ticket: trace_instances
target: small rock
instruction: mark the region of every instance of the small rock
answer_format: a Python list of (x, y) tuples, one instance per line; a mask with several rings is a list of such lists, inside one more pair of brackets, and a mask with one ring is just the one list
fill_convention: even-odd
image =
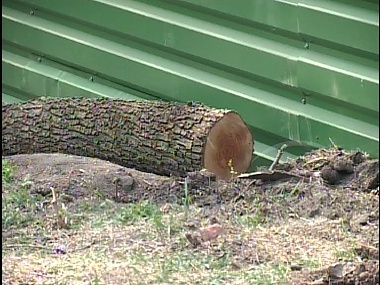
[(340, 263), (339, 263), (329, 266), (328, 270), (328, 274), (330, 278), (336, 279), (340, 279), (344, 277), (344, 265)]
[(66, 250), (65, 246), (61, 244), (57, 244), (53, 249), (53, 253), (56, 254), (60, 254), (58, 255), (65, 254), (66, 254)]
[(131, 191), (133, 187), (134, 181), (134, 180), (131, 176), (127, 175), (125, 176), (119, 177), (115, 177), (112, 182), (123, 190), (126, 191)]
[(352, 155), (351, 158), (354, 164), (354, 165), (358, 165), (358, 164), (362, 163), (367, 160), (367, 159), (364, 153), (360, 151), (358, 151)]
[(370, 275), (366, 270), (365, 272), (361, 272), (359, 275), (359, 280), (364, 281), (370, 279)]
[(369, 180), (367, 188), (370, 189), (374, 189), (379, 187), (379, 173), (375, 173), (377, 174), (370, 180)]
[(301, 265), (297, 264), (291, 264), (290, 267), (291, 270), (294, 271), (298, 271), (302, 270), (303, 267)]
[(332, 167), (325, 165), (321, 170), (321, 177), (328, 183), (333, 185), (337, 183), (341, 178), (339, 174), (336, 170), (331, 168)]
[(340, 157), (342, 158), (338, 158), (333, 164), (333, 167), (336, 171), (344, 173), (352, 173), (354, 172), (354, 168), (353, 163), (352, 161), (347, 159), (343, 157)]

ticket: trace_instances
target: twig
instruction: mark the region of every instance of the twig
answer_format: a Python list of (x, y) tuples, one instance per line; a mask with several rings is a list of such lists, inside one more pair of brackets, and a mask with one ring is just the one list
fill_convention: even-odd
[[(3, 245), (7, 248), (22, 248), (22, 247), (26, 248), (30, 248), (41, 249), (49, 250), (52, 248), (45, 246), (38, 245), (26, 244), (5, 244), (7, 245)], [(97, 242), (93, 241), (89, 244), (81, 247), (73, 249), (73, 251), (78, 251), (83, 250), (89, 248)]]
[(273, 170), (271, 171), (259, 172), (245, 173), (241, 174), (236, 178), (243, 179), (260, 179), (264, 181), (274, 181), (282, 179), (291, 178), (301, 179), (302, 177), (298, 175), (289, 173), (282, 171), (277, 170)]
[(330, 137), (329, 136), (329, 140), (331, 144), (332, 144), (334, 148), (338, 149), (339, 147), (334, 143)]
[(121, 179), (119, 177), (115, 177), (113, 180), (113, 184), (115, 185), (115, 196), (114, 198), (116, 202), (119, 202), (119, 196), (118, 187)]
[(22, 248), (20, 247), (29, 248), (44, 249), (48, 250), (50, 249), (49, 247), (37, 245), (27, 244), (5, 244), (4, 246), (7, 248)]
[(75, 249), (72, 251), (79, 251), (90, 248), (90, 247), (96, 243), (96, 242), (94, 239), (90, 244), (86, 245), (83, 246)]
[(53, 187), (51, 187), (52, 194), (53, 198), (52, 199), (51, 204), (55, 213), (57, 219), (57, 223), (59, 228), (66, 228), (67, 226), (67, 218), (64, 219), (59, 211), (58, 203), (57, 198), (57, 194)]
[(359, 246), (364, 247), (362, 248), (366, 248), (370, 250), (374, 250), (379, 251), (379, 248), (373, 247), (374, 246), (364, 244), (359, 242), (358, 245)]
[(314, 158), (304, 163), (304, 166), (315, 163), (322, 161), (328, 161), (328, 158), (326, 157), (317, 157), (315, 158)]
[(287, 146), (287, 144), (284, 144), (279, 150), (275, 159), (271, 165), (268, 169), (269, 171), (273, 171), (275, 167), (276, 167), (280, 160), (280, 159), (284, 152), (284, 150)]

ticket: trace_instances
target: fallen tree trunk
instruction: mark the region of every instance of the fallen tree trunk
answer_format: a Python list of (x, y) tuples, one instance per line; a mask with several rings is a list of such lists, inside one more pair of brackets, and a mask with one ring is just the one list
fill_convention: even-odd
[(189, 172), (205, 168), (214, 173), (220, 179), (229, 179), (231, 175), (228, 161), (232, 160), (234, 171), (244, 173), (250, 165), (253, 148), (252, 136), (249, 130), (238, 114), (232, 111), (210, 108), (199, 104), (191, 103), (185, 104), (179, 103), (155, 101), (139, 102), (105, 98), (95, 99), (73, 98), (43, 98), (22, 103), (3, 105), (2, 110), (2, 155), (42, 153), (61, 153), (98, 158), (130, 168), (162, 175), (184, 176)]

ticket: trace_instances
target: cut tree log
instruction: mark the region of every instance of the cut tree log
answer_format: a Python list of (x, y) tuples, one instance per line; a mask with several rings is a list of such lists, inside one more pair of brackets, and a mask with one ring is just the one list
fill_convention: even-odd
[(241, 173), (246, 172), (250, 164), (253, 151), (253, 141), (251, 133), (239, 115), (232, 111), (212, 108), (196, 103), (179, 103), (156, 101), (139, 102), (105, 98), (90, 99), (84, 98), (39, 98), (28, 102), (2, 105), (2, 155), (42, 153), (63, 153), (98, 158), (130, 168), (162, 175), (186, 176), (188, 172), (196, 171), (204, 168), (214, 173), (218, 179), (227, 180), (232, 176), (227, 162), (232, 159), (234, 171)]

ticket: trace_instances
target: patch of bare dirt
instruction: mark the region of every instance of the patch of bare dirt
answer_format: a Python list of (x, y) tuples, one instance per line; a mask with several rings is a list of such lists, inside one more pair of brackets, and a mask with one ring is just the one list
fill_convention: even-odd
[[(46, 154), (18, 155), (7, 157), (15, 167), (15, 179), (21, 181), (26, 179), (30, 181), (30, 192), (51, 195), (51, 187), (73, 199), (89, 198), (98, 196), (124, 203), (131, 203), (143, 200), (148, 200), (164, 205), (170, 203), (184, 203), (184, 199), (191, 197), (191, 203), (203, 209), (204, 218), (232, 219), (232, 214), (243, 218), (247, 214), (257, 213), (258, 223), (267, 225), (271, 230), (256, 229), (254, 233), (250, 232), (243, 234), (233, 229), (225, 229), (232, 236), (241, 236), (240, 241), (232, 238), (229, 242), (230, 248), (237, 258), (237, 267), (251, 264), (274, 261), (292, 264), (289, 256), (301, 257), (308, 248), (327, 253), (335, 243), (352, 248), (355, 253), (354, 260), (335, 263), (333, 258), (326, 257), (327, 266), (317, 271), (306, 270), (304, 264), (293, 264), (290, 276), (293, 284), (378, 284), (379, 276), (378, 250), (379, 238), (378, 230), (379, 226), (379, 161), (370, 159), (362, 152), (347, 152), (335, 148), (320, 150), (306, 154), (295, 161), (277, 166), (278, 170), (294, 175), (292, 178), (275, 181), (267, 181), (247, 179), (234, 179), (228, 182), (216, 182), (213, 177), (200, 172), (189, 174), (189, 178), (164, 177), (137, 171), (97, 159), (60, 154)], [(348, 239), (347, 244), (341, 241), (352, 236), (354, 244)]]
[[(335, 263), (326, 267), (321, 270), (316, 271), (312, 272), (306, 270), (296, 274), (294, 274), (293, 280), (295, 284), (306, 285), (321, 285), (332, 284), (336, 285), (353, 284), (374, 285), (379, 284), (379, 265), (378, 261), (373, 260), (369, 260), (364, 262), (343, 262)], [(301, 275), (304, 278), (300, 278)]]

